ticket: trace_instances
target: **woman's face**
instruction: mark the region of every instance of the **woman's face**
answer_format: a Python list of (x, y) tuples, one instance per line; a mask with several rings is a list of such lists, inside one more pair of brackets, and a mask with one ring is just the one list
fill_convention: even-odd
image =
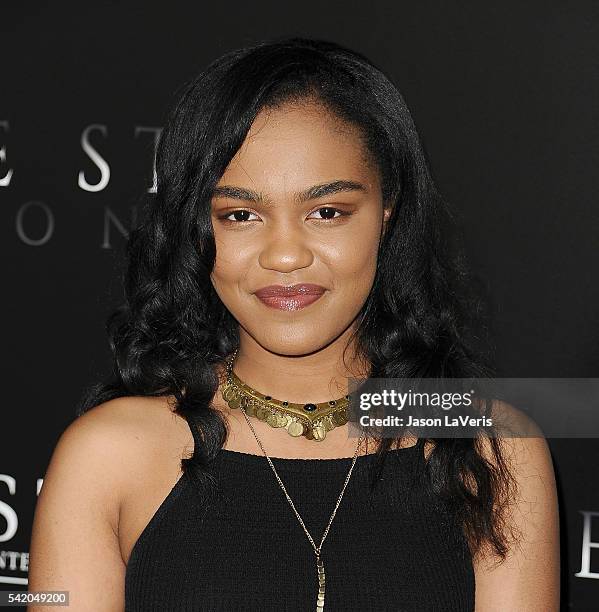
[[(251, 339), (270, 352), (286, 355), (303, 355), (319, 350), (352, 331), (352, 325), (371, 290), (376, 268), (377, 251), (383, 225), (389, 211), (384, 212), (379, 173), (366, 159), (366, 152), (356, 130), (316, 104), (303, 104), (262, 111), (256, 118), (244, 142), (218, 183), (212, 201), (212, 220), (216, 245), (216, 261), (211, 277), (216, 291), (224, 304), (239, 323), (242, 342)], [(289, 286), (304, 283), (319, 285), (323, 294), (259, 298), (256, 291), (271, 285)]]

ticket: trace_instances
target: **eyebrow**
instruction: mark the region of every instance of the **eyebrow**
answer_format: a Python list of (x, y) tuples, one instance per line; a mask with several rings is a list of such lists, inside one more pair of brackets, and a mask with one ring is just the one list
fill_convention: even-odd
[[(316, 185), (295, 194), (295, 200), (300, 203), (340, 192), (359, 191), (365, 192), (368, 191), (367, 187), (361, 183), (349, 180), (337, 180), (335, 181)], [(224, 197), (257, 203), (268, 204), (269, 200), (264, 195), (251, 190), (239, 187), (224, 185), (215, 187), (212, 193), (212, 197)]]

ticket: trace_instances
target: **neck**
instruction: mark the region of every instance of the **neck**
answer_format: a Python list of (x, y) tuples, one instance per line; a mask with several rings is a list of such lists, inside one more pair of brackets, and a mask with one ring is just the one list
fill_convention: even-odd
[[(348, 393), (348, 378), (361, 378), (368, 375), (369, 368), (363, 359), (359, 359), (353, 346), (346, 348), (344, 361), (343, 350), (348, 342), (347, 333), (321, 350), (306, 354), (296, 355), (279, 354), (266, 350), (240, 329), (240, 344), (233, 368), (236, 375), (245, 383), (256, 390), (279, 400), (301, 404), (318, 403), (340, 398)], [(359, 439), (349, 434), (348, 424), (338, 427), (327, 433), (325, 440), (319, 442), (300, 436), (296, 438), (251, 416), (256, 433), (270, 455), (274, 457), (315, 458), (352, 457)], [(240, 410), (230, 410), (219, 391), (213, 402), (214, 407), (223, 412), (227, 422), (228, 435), (224, 448), (254, 454), (260, 450)], [(361, 446), (360, 455), (372, 451), (372, 445), (367, 442)], [(225, 369), (221, 373), (223, 382)]]
[(310, 402), (317, 403), (340, 398), (348, 393), (348, 378), (358, 378), (367, 376), (369, 369), (365, 361), (356, 354), (355, 346), (349, 346), (345, 352), (345, 361), (343, 353), (346, 343), (343, 337), (320, 350), (305, 355), (287, 355), (274, 353), (265, 349), (243, 333), (240, 338), (240, 347), (234, 363), (234, 371), (241, 380), (258, 391), (278, 399), (301, 404)]

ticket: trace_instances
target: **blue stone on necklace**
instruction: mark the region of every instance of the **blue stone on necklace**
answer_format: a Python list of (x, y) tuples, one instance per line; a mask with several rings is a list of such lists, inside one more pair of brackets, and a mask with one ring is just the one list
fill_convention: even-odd
[(304, 410), (310, 412), (314, 411), (317, 407), (316, 404), (312, 403), (308, 403), (303, 406), (303, 408)]

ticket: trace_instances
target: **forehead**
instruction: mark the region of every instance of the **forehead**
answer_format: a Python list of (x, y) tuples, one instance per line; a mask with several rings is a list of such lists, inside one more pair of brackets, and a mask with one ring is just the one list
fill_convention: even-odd
[(283, 184), (293, 189), (327, 180), (352, 179), (371, 184), (378, 183), (378, 172), (373, 168), (358, 128), (340, 118), (319, 103), (284, 104), (276, 108), (264, 109), (258, 114), (239, 150), (231, 161), (220, 182), (259, 186), (263, 189), (280, 189)]

